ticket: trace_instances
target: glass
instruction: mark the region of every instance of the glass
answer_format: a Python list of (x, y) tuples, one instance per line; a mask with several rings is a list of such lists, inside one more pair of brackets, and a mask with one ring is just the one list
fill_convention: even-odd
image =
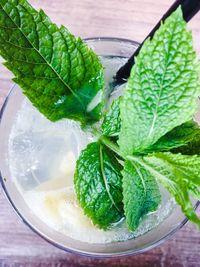
[[(60, 233), (50, 228), (31, 212), (11, 177), (9, 166), (8, 151), (9, 136), (15, 117), (16, 113), (20, 107), (24, 98), (19, 87), (15, 85), (7, 97), (0, 113), (1, 120), (0, 131), (0, 142), (1, 158), (0, 162), (1, 172), (1, 182), (5, 192), (9, 200), (17, 213), (30, 228), (50, 243), (66, 251), (86, 255), (98, 257), (111, 257), (123, 255), (135, 254), (144, 252), (160, 244), (175, 233), (179, 229), (188, 221), (177, 206), (174, 209), (171, 213), (159, 226), (139, 237), (127, 241), (104, 244), (92, 244), (86, 243), (64, 236)], [(130, 57), (139, 44), (133, 41), (123, 39), (111, 38), (90, 38), (85, 40), (90, 47), (100, 56), (109, 56)], [(196, 202), (195, 208), (199, 205)]]

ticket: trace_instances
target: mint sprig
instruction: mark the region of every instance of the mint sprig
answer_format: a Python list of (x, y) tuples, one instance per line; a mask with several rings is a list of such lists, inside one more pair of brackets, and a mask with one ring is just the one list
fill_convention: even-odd
[[(156, 209), (160, 202), (160, 195), (157, 182), (161, 183), (171, 194), (189, 219), (200, 226), (200, 220), (193, 209), (192, 198), (200, 200), (200, 156), (198, 148), (194, 149), (194, 144), (200, 144), (200, 128), (192, 119), (197, 107), (197, 97), (200, 93), (199, 64), (192, 46), (192, 40), (191, 33), (187, 31), (186, 24), (183, 19), (180, 8), (172, 14), (160, 28), (153, 39), (146, 41), (134, 65), (123, 96), (114, 101), (104, 118), (101, 128), (104, 136), (100, 137), (100, 142), (109, 147), (120, 160), (124, 167), (122, 172), (123, 178), (123, 199), (125, 216), (128, 228), (132, 231), (136, 230), (142, 216)], [(177, 152), (189, 154), (190, 148), (195, 156), (183, 155)], [(116, 138), (119, 138), (117, 146)], [(170, 152), (159, 152), (161, 151), (172, 151)]]
[[(50, 120), (55, 121), (64, 118), (68, 118), (80, 121), (84, 125), (98, 120), (101, 115), (102, 104), (101, 102), (103, 93), (104, 81), (103, 67), (98, 57), (80, 38), (76, 38), (63, 26), (59, 27), (52, 23), (45, 13), (41, 10), (37, 11), (25, 0), (0, 0), (0, 53), (6, 61), (5, 66), (12, 71), (15, 76), (13, 80), (22, 88), (23, 92), (30, 100), (34, 106)], [(93, 104), (91, 103), (95, 97), (100, 99)]]

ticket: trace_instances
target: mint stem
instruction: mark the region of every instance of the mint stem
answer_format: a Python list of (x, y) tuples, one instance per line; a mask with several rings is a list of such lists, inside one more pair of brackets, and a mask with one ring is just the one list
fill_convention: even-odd
[(109, 148), (119, 156), (123, 158), (124, 160), (124, 157), (120, 151), (119, 147), (108, 138), (102, 135), (102, 134), (97, 128), (93, 127), (92, 128), (92, 134), (102, 143)]
[(120, 151), (119, 147), (111, 141), (106, 137), (105, 136), (101, 136), (99, 139), (103, 144), (109, 148), (119, 156), (123, 158), (124, 160), (124, 157)]

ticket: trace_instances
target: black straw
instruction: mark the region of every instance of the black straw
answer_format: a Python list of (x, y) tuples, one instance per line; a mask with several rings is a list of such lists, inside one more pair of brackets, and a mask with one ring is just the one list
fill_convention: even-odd
[(148, 37), (152, 38), (156, 30), (160, 27), (161, 23), (161, 21), (163, 21), (169, 16), (177, 9), (179, 5), (181, 5), (183, 13), (183, 17), (187, 23), (200, 9), (200, 0), (176, 0), (174, 3), (164, 15), (161, 19), (137, 49), (132, 56), (131, 56), (126, 64), (120, 68), (116, 74), (115, 79), (115, 83), (117, 84), (121, 84), (127, 81), (127, 80), (130, 75), (130, 73), (131, 69), (135, 62), (135, 56), (137, 56), (144, 42)]

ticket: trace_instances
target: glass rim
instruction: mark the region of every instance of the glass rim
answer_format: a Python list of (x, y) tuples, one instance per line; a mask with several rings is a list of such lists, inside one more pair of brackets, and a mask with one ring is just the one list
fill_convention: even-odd
[[(19, 211), (15, 204), (12, 200), (7, 189), (3, 178), (0, 169), (0, 183), (4, 192), (6, 197), (12, 206), (17, 215), (21, 218), (24, 224), (26, 225), (35, 233), (50, 244), (66, 252), (76, 255), (99, 259), (114, 258), (125, 256), (129, 256), (138, 255), (148, 251), (160, 245), (171, 237), (189, 221), (186, 217), (175, 227), (165, 235), (159, 239), (149, 245), (144, 246), (141, 248), (134, 249), (134, 251), (130, 250), (122, 252), (110, 253), (108, 254), (92, 252), (86, 252), (61, 245), (49, 238), (43, 234), (37, 229), (26, 219), (24, 217)], [(86, 42), (94, 41), (113, 42), (123, 42), (129, 44), (135, 45), (139, 45), (139, 42), (123, 38), (111, 37), (91, 37), (82, 39)], [(2, 106), (0, 110), (0, 127), (4, 112), (11, 96), (15, 88), (16, 84), (13, 84), (4, 101)], [(194, 210), (196, 210), (200, 204), (198, 200), (194, 206)], [(122, 241), (125, 242), (127, 241)]]
[(109, 42), (109, 41), (114, 42), (123, 42), (128, 44), (128, 43), (132, 45), (140, 45), (140, 42), (139, 42), (132, 40), (124, 38), (112, 37), (96, 36), (98, 37), (92, 37), (84, 38), (82, 39), (86, 42), (94, 41), (98, 41)]

